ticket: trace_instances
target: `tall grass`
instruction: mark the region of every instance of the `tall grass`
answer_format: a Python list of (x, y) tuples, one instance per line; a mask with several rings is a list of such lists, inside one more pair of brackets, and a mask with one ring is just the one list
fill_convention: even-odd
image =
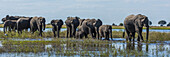
[[(18, 34), (17, 32), (7, 32), (7, 35), (5, 35), (1, 30), (0, 32), (0, 38), (55, 38), (52, 36), (54, 36), (52, 32), (52, 31), (43, 32), (43, 36), (41, 36), (43, 37), (39, 36), (39, 32), (37, 31), (33, 34), (29, 32), (25, 31), (24, 30), (22, 34)], [(155, 32), (150, 32), (149, 35), (149, 40), (152, 41), (152, 40), (157, 41), (157, 40), (160, 41), (169, 41), (170, 39), (169, 34), (170, 36), (170, 33)], [(113, 31), (112, 33), (112, 37), (115, 38), (122, 38), (123, 34), (123, 32), (121, 31)], [(60, 38), (66, 38), (66, 31), (62, 31), (64, 32), (60, 32)], [(145, 41), (146, 37), (146, 33), (144, 32), (142, 34)], [(136, 40), (138, 35), (136, 32), (135, 38), (136, 36)], [(125, 33), (125, 38), (127, 36)], [(89, 38), (91, 38), (90, 35)]]

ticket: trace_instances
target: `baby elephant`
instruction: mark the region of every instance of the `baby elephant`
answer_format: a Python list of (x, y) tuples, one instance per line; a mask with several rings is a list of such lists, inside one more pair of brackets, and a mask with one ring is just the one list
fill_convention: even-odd
[(112, 40), (112, 26), (110, 25), (103, 25), (99, 27), (99, 32), (100, 38), (105, 37), (106, 40), (109, 40), (109, 34)]
[(83, 31), (79, 30), (76, 32), (76, 38), (82, 39), (85, 35), (85, 33)]
[(57, 32), (58, 39), (60, 37), (59, 34), (60, 29), (62, 28), (63, 22), (61, 19), (59, 20), (53, 20), (51, 21), (52, 29), (54, 36), (55, 37), (56, 37), (56, 33), (54, 32), (58, 31)]

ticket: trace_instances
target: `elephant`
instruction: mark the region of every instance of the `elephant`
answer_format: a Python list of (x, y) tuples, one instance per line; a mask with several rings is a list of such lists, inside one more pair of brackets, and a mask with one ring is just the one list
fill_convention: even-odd
[(106, 40), (109, 40), (109, 34), (110, 36), (113, 41), (112, 36), (112, 26), (110, 25), (103, 25), (99, 27), (99, 32), (100, 38), (105, 37)]
[(5, 31), (7, 30), (7, 27), (10, 32), (12, 28), (13, 31), (14, 29), (15, 31), (17, 27), (16, 24), (17, 20), (6, 20), (4, 23), (4, 27), (3, 30), (5, 35)]
[[(98, 36), (97, 37), (99, 40), (99, 28), (102, 24), (102, 21), (99, 19), (95, 20), (97, 19), (86, 19), (83, 21), (82, 25), (85, 24), (88, 26), (89, 34), (90, 34), (92, 38), (96, 38), (96, 32)], [(87, 21), (86, 23), (83, 22)]]
[(12, 16), (6, 15), (6, 17), (2, 18), (2, 20), (0, 21), (5, 22), (7, 20), (18, 20), (20, 18), (28, 18), (30, 17), (20, 16)]
[[(31, 29), (30, 30), (32, 32), (32, 35), (37, 30), (39, 31), (39, 35), (42, 36), (42, 33), (43, 32), (42, 29), (45, 30), (45, 27), (46, 25), (45, 25), (46, 20), (45, 19), (44, 17), (33, 17), (30, 22), (30, 27)], [(43, 27), (43, 28), (42, 28)]]
[(87, 21), (83, 21), (82, 25), (80, 26), (79, 27), (76, 33), (76, 38), (83, 38), (85, 35), (85, 38), (88, 38), (89, 31), (89, 27), (87, 25), (88, 22)]
[[(132, 15), (127, 16), (124, 21), (124, 23), (125, 31), (126, 31), (128, 39), (126, 40), (130, 39), (128, 40), (131, 41), (131, 37), (133, 37), (133, 42), (135, 39), (135, 32), (139, 33), (138, 34), (138, 39), (136, 40), (140, 41), (141, 38), (143, 42), (144, 40), (143, 41), (142, 30), (144, 25), (146, 28), (146, 39), (148, 42), (148, 38), (149, 34), (148, 36), (149, 32), (149, 20), (147, 16), (141, 14), (135, 15), (132, 14)], [(125, 32), (123, 32), (123, 38), (125, 33)]]
[(51, 21), (52, 29), (54, 36), (55, 38), (56, 36), (55, 30), (56, 32), (57, 30), (57, 35), (59, 39), (60, 35), (59, 34), (61, 27), (62, 29), (63, 22), (60, 18), (59, 20), (53, 20)]
[(80, 23), (79, 20), (81, 18), (77, 17), (67, 17), (67, 20), (65, 22), (67, 29), (67, 37), (66, 35), (67, 39), (69, 34), (69, 37), (75, 37), (76, 31), (77, 26), (78, 27)]
[(19, 18), (16, 23), (17, 23), (17, 29), (18, 33), (22, 33), (22, 30), (26, 29), (26, 31), (29, 27), (30, 29), (30, 22), (32, 18), (33, 17), (28, 17), (26, 18)]
[(85, 19), (79, 19), (79, 24), (80, 22), (79, 26), (83, 25), (82, 24)]
[(76, 33), (76, 38), (80, 38), (79, 39), (84, 37), (85, 35), (86, 37), (87, 39), (87, 35), (84, 34), (86, 33), (80, 29), (82, 29), (82, 25), (81, 27), (80, 25)]

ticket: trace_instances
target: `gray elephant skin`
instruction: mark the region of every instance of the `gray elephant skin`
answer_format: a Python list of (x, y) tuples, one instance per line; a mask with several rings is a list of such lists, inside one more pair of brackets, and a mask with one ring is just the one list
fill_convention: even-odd
[(41, 30), (45, 30), (45, 25), (46, 27), (45, 23), (46, 21), (44, 17), (33, 17), (30, 22), (30, 27), (32, 28), (30, 30), (33, 34), (37, 29), (39, 31), (39, 35), (42, 36), (42, 32), (44, 32)]
[(99, 27), (99, 32), (100, 38), (105, 37), (106, 40), (109, 40), (109, 36), (110, 36), (112, 40), (112, 26), (110, 25), (103, 25)]
[[(96, 33), (98, 33), (98, 30), (99, 26), (103, 25), (102, 24), (102, 21), (99, 19), (95, 20), (97, 19), (84, 19), (86, 20), (82, 19), (83, 21), (80, 20), (81, 24), (80, 22), (81, 25), (80, 25), (76, 34), (77, 39), (78, 38), (81, 38), (85, 36), (85, 38), (88, 38), (87, 34), (88, 35), (89, 33), (92, 38), (96, 38)], [(98, 35), (99, 35), (100, 34), (98, 34)]]
[(30, 22), (32, 18), (33, 17), (29, 17), (25, 18), (19, 18), (17, 21), (17, 29), (18, 33), (22, 33), (22, 30), (25, 30), (23, 29), (28, 30), (29, 27), (30, 29)]
[[(99, 40), (99, 28), (102, 24), (102, 21), (99, 19), (95, 20), (97, 19), (85, 19), (82, 24), (82, 25), (85, 24), (87, 25), (88, 26), (89, 34), (90, 34), (92, 38), (98, 38)], [(85, 23), (84, 22), (84, 21), (88, 21)], [(97, 37), (95, 36), (98, 35)], [(97, 34), (96, 35), (96, 33), (97, 33)]]
[(2, 18), (2, 20), (0, 21), (5, 22), (7, 20), (18, 20), (20, 18), (27, 18), (29, 17), (21, 16), (12, 16), (6, 15), (6, 17)]
[(82, 25), (80, 26), (79, 27), (77, 32), (76, 33), (76, 38), (83, 38), (85, 35), (85, 38), (88, 38), (88, 34), (90, 33), (89, 28), (87, 25), (88, 21), (83, 21)]
[[(127, 34), (127, 36), (129, 40), (130, 41), (131, 41), (131, 37), (133, 37), (133, 42), (135, 39), (135, 33), (136, 31), (138, 35), (138, 39), (136, 40), (140, 41), (141, 38), (143, 42), (142, 30), (144, 25), (146, 28), (146, 39), (148, 42), (148, 38), (149, 34), (148, 36), (149, 32), (149, 24), (148, 26), (149, 21), (148, 17), (144, 15), (140, 14), (137, 15), (130, 15), (125, 18), (124, 23), (125, 30)], [(123, 32), (123, 38), (124, 36), (125, 32), (124, 34)]]
[(4, 35), (7, 30), (7, 27), (9, 31), (14, 30), (16, 30), (17, 26), (16, 25), (17, 20), (6, 20), (4, 23), (4, 29), (3, 27)]
[(56, 37), (56, 33), (55, 33), (57, 30), (57, 37), (59, 38), (60, 37), (59, 33), (62, 27), (63, 23), (64, 22), (60, 19), (58, 20), (53, 20), (51, 21), (52, 29), (54, 36), (55, 37)]
[(80, 18), (78, 17), (67, 17), (67, 20), (65, 22), (67, 29), (67, 36), (66, 36), (68, 39), (68, 35), (70, 37), (75, 37), (76, 31), (76, 29), (79, 25), (80, 24), (79, 21)]

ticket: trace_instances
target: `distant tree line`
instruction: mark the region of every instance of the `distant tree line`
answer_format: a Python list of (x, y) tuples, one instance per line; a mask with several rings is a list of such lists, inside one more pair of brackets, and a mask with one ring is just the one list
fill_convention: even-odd
[[(161, 20), (157, 23), (161, 26), (162, 26), (166, 24), (169, 26), (170, 26), (170, 21), (168, 24), (165, 20)], [(123, 26), (123, 23), (121, 23), (118, 25), (117, 25), (114, 23), (112, 23), (112, 26)], [(149, 25), (152, 25), (152, 22), (150, 20), (149, 23), (148, 21)]]

